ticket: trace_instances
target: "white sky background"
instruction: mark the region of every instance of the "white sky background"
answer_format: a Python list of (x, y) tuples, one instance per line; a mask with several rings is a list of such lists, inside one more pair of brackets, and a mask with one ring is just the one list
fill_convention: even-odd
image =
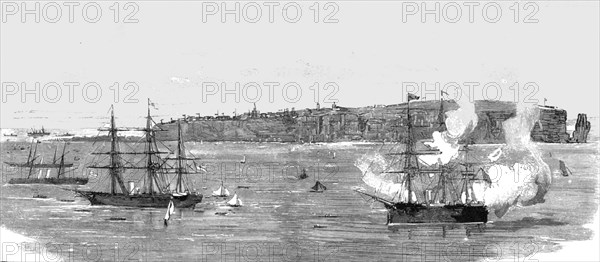
[[(197, 113), (212, 115), (218, 111), (228, 114), (245, 112), (253, 107), (242, 98), (238, 104), (230, 94), (223, 103), (219, 93), (202, 102), (202, 82), (224, 82), (232, 89), (235, 83), (298, 82), (304, 94), (298, 102), (290, 104), (283, 99), (280, 88), (276, 89), (273, 102), (268, 101), (267, 87), (263, 86), (263, 97), (256, 103), (260, 111), (274, 111), (288, 107), (303, 108), (315, 106), (313, 94), (309, 87), (314, 83), (336, 82), (340, 89), (333, 98), (339, 100), (338, 105), (354, 107), (378, 104), (393, 104), (402, 102), (401, 82), (426, 82), (433, 88), (434, 83), (495, 82), (502, 84), (502, 100), (511, 100), (514, 94), (507, 88), (512, 82), (534, 82), (541, 88), (534, 98), (568, 110), (570, 119), (582, 111), (590, 116), (599, 116), (599, 48), (599, 5), (597, 1), (572, 1), (535, 2), (540, 8), (535, 16), (540, 22), (531, 24), (515, 23), (510, 6), (515, 2), (501, 2), (503, 16), (497, 24), (485, 22), (481, 14), (481, 5), (475, 9), (475, 23), (468, 23), (467, 7), (462, 6), (463, 18), (456, 24), (445, 22), (435, 23), (432, 15), (424, 24), (418, 15), (408, 17), (408, 22), (402, 23), (402, 6), (400, 2), (382, 1), (370, 2), (364, 1), (338, 2), (337, 24), (315, 23), (309, 6), (315, 2), (302, 2), (303, 17), (295, 24), (283, 21), (281, 6), (275, 8), (274, 23), (268, 23), (267, 8), (263, 6), (263, 17), (259, 23), (235, 22), (233, 16), (229, 16), (224, 24), (218, 15), (209, 17), (206, 23), (202, 23), (202, 3), (193, 1), (145, 1), (136, 3), (139, 7), (134, 24), (114, 23), (109, 6), (115, 2), (100, 2), (104, 14), (96, 25), (82, 20), (81, 6), (76, 7), (75, 22), (69, 23), (65, 12), (59, 23), (34, 22), (32, 15), (22, 24), (19, 16), (10, 16), (0, 26), (0, 82), (24, 82), (32, 89), (36, 81), (45, 84), (49, 82), (98, 82), (103, 89), (103, 97), (96, 103), (85, 102), (78, 88), (73, 103), (69, 102), (66, 86), (62, 86), (63, 96), (57, 103), (35, 102), (32, 94), (22, 102), (19, 94), (7, 97), (1, 108), (1, 128), (27, 128), (44, 126), (50, 128), (95, 128), (105, 121), (114, 94), (108, 88), (114, 83), (135, 82), (140, 88), (136, 96), (138, 103), (123, 103), (126, 91), (121, 90), (120, 102), (115, 104), (119, 124), (127, 126), (143, 126), (147, 97), (158, 104), (157, 120)], [(323, 104), (327, 92), (321, 89), (319, 101)], [(530, 11), (521, 9), (521, 20)], [(482, 99), (481, 91), (477, 91), (475, 99)], [(321, 19), (329, 12), (321, 9)], [(121, 18), (129, 12), (121, 10)], [(529, 92), (522, 91), (520, 98)]]

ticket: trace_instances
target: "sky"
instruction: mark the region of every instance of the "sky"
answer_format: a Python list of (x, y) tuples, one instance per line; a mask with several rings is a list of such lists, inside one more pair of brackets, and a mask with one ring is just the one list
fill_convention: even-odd
[[(151, 113), (157, 121), (197, 114), (205, 115), (242, 113), (252, 109), (254, 102), (260, 111), (276, 111), (286, 108), (314, 108), (317, 101), (323, 106), (339, 105), (351, 107), (401, 103), (409, 89), (427, 99), (436, 99), (437, 86), (458, 87), (476, 100), (485, 99), (547, 103), (567, 110), (571, 119), (580, 113), (598, 117), (600, 106), (600, 38), (599, 3), (595, 1), (542, 1), (526, 6), (524, 2), (494, 2), (483, 11), (486, 2), (435, 2), (349, 1), (331, 2), (264, 2), (134, 1), (128, 6), (100, 0), (97, 6), (84, 6), (86, 2), (73, 2), (72, 23), (65, 3), (39, 2), (40, 22), (35, 22), (35, 15), (25, 13), (19, 1), (16, 7), (3, 1), (0, 28), (0, 77), (2, 96), (0, 128), (25, 128), (38, 127), (70, 129), (99, 127), (107, 121), (109, 109), (113, 103), (118, 124), (125, 126), (144, 126), (148, 98), (155, 104)], [(222, 19), (223, 8), (233, 10), (237, 2), (240, 6), (238, 23), (234, 14), (227, 14)], [(436, 3), (440, 5), (438, 23), (434, 14), (422, 16), (424, 9), (434, 9)], [(26, 2), (25, 9), (35, 9), (34, 2)], [(411, 89), (416, 83), (430, 91)], [(469, 16), (469, 3), (473, 4), (472, 23)], [(101, 9), (101, 15), (96, 17), (95, 8)], [(274, 12), (269, 16), (270, 5)]]

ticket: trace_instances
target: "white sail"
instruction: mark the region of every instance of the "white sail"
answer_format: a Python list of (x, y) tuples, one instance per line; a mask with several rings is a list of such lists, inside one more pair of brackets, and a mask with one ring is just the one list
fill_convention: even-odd
[(222, 191), (222, 187), (218, 187), (220, 188), (215, 191), (213, 191), (212, 195), (215, 196), (221, 196)]
[(242, 206), (242, 201), (238, 198), (237, 194), (234, 194), (233, 198), (226, 203), (230, 206), (238, 207), (236, 206)]
[(48, 169), (46, 173), (46, 178), (49, 178), (50, 177), (51, 169)]
[(165, 220), (169, 220), (171, 215), (174, 213), (174, 205), (172, 201), (172, 199), (169, 203), (167, 210), (167, 211), (164, 218)]
[(228, 190), (222, 186), (221, 186), (215, 191), (213, 191), (212, 195), (215, 196), (229, 196), (230, 194)]

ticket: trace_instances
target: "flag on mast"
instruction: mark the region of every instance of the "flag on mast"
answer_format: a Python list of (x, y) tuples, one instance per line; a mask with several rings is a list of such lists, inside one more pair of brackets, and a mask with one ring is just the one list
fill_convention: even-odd
[(155, 110), (159, 110), (156, 104), (157, 103), (152, 102), (149, 98), (148, 101), (148, 105), (155, 109)]
[(415, 95), (411, 93), (408, 93), (407, 98), (408, 96), (408, 100), (409, 102), (413, 100), (417, 100), (421, 98), (420, 97)]
[(448, 93), (443, 90), (440, 90), (440, 94), (443, 99), (444, 96), (448, 96)]

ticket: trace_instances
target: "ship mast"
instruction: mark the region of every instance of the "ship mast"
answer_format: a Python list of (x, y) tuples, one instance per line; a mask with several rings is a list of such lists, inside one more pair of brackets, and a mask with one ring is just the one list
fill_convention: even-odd
[(110, 185), (110, 194), (117, 194), (117, 187), (121, 190), (123, 194), (128, 194), (128, 190), (127, 190), (123, 181), (121, 177), (121, 171), (123, 167), (121, 163), (119, 155), (122, 154), (119, 150), (118, 141), (118, 137), (117, 132), (122, 130), (116, 127), (114, 113), (114, 108), (111, 104), (111, 113), (110, 128), (99, 128), (98, 131), (108, 131), (110, 139), (111, 145), (109, 152), (97, 152), (90, 153), (93, 155), (108, 154), (110, 159), (110, 164), (107, 166), (98, 166), (96, 165), (88, 166), (88, 168), (104, 169), (108, 169), (111, 180)]
[(189, 166), (186, 161), (192, 161), (201, 159), (194, 156), (188, 157), (185, 151), (185, 143), (183, 134), (183, 130), (181, 124), (181, 120), (177, 120), (177, 129), (178, 135), (177, 150), (174, 157), (168, 157), (163, 159), (176, 161), (174, 166), (170, 166), (166, 168), (165, 174), (175, 174), (176, 181), (175, 188), (176, 193), (184, 193), (189, 190), (189, 185), (186, 186), (186, 182), (183, 175), (192, 174), (196, 174), (199, 172), (188, 170)]
[(118, 150), (118, 138), (117, 133), (118, 131), (115, 124), (114, 112), (114, 108), (115, 107), (111, 106), (111, 126), (109, 130), (109, 134), (111, 139), (110, 162), (109, 171), (111, 178), (111, 194), (116, 194), (116, 189), (117, 185), (120, 187), (123, 194), (127, 194), (127, 190), (120, 176), (121, 166), (120, 160), (118, 154), (119, 154)]
[[(64, 164), (64, 160), (65, 152), (67, 146), (66, 142), (65, 144), (60, 158), (59, 170), (58, 168), (57, 178), (60, 178)], [(55, 153), (56, 155), (56, 150)]]
[(406, 173), (407, 178), (408, 199), (408, 203), (412, 203), (412, 188), (411, 188), (413, 172), (412, 171), (412, 165), (411, 161), (413, 150), (412, 126), (411, 120), (410, 109), (410, 102), (411, 98), (409, 93), (408, 97), (407, 108), (407, 121), (408, 119), (407, 127), (407, 136), (408, 140), (406, 144), (406, 152), (407, 156), (405, 160), (404, 170), (409, 172)]
[(407, 98), (407, 137), (406, 148), (404, 153), (406, 156), (405, 158), (404, 169), (403, 169), (406, 175), (407, 188), (408, 196), (408, 203), (412, 203), (412, 197), (413, 193), (412, 184), (412, 180), (413, 176), (417, 173), (419, 169), (418, 164), (418, 159), (416, 159), (418, 154), (415, 150), (415, 143), (412, 130), (412, 122), (410, 110), (410, 104), (411, 100), (419, 99), (419, 97), (412, 94), (408, 93)]
[[(158, 190), (158, 193), (164, 193), (163, 188), (164, 186), (166, 189), (164, 178), (162, 177), (159, 179), (158, 174), (158, 170), (163, 169), (163, 163), (160, 163), (161, 158), (157, 155), (171, 153), (170, 150), (167, 152), (160, 151), (156, 139), (156, 131), (165, 131), (161, 129), (155, 129), (154, 122), (151, 116), (150, 111), (150, 106), (153, 106), (153, 104), (148, 97), (147, 121), (146, 126), (143, 130), (145, 132), (146, 144), (146, 151), (142, 154), (145, 154), (147, 158), (145, 168), (147, 173), (146, 176), (147, 183), (146, 184), (146, 192), (154, 196), (155, 192), (154, 190), (155, 186)], [(159, 180), (164, 184), (159, 183)]]
[(150, 113), (150, 101), (148, 97), (147, 121), (145, 132), (146, 132), (145, 136), (147, 145), (147, 151), (146, 149), (147, 157), (147, 163), (146, 167), (147, 171), (147, 193), (154, 195), (154, 191), (153, 189), (154, 185), (153, 181), (156, 173), (152, 157), (153, 153), (153, 138), (152, 125), (152, 121)]
[(178, 137), (177, 158), (177, 180), (176, 191), (179, 192), (183, 192), (182, 175), (184, 172), (184, 168), (183, 161), (185, 157), (185, 151), (184, 144), (182, 140), (182, 133), (180, 120), (177, 121), (178, 131)]
[(32, 156), (31, 151), (31, 147), (30, 150), (30, 156), (28, 157), (28, 161), (30, 166), (28, 175), (27, 179), (29, 179), (32, 173), (34, 165), (34, 162), (37, 157), (36, 158), (37, 150), (37, 144), (34, 139), (34, 141), (31, 143), (35, 143), (35, 148)]

